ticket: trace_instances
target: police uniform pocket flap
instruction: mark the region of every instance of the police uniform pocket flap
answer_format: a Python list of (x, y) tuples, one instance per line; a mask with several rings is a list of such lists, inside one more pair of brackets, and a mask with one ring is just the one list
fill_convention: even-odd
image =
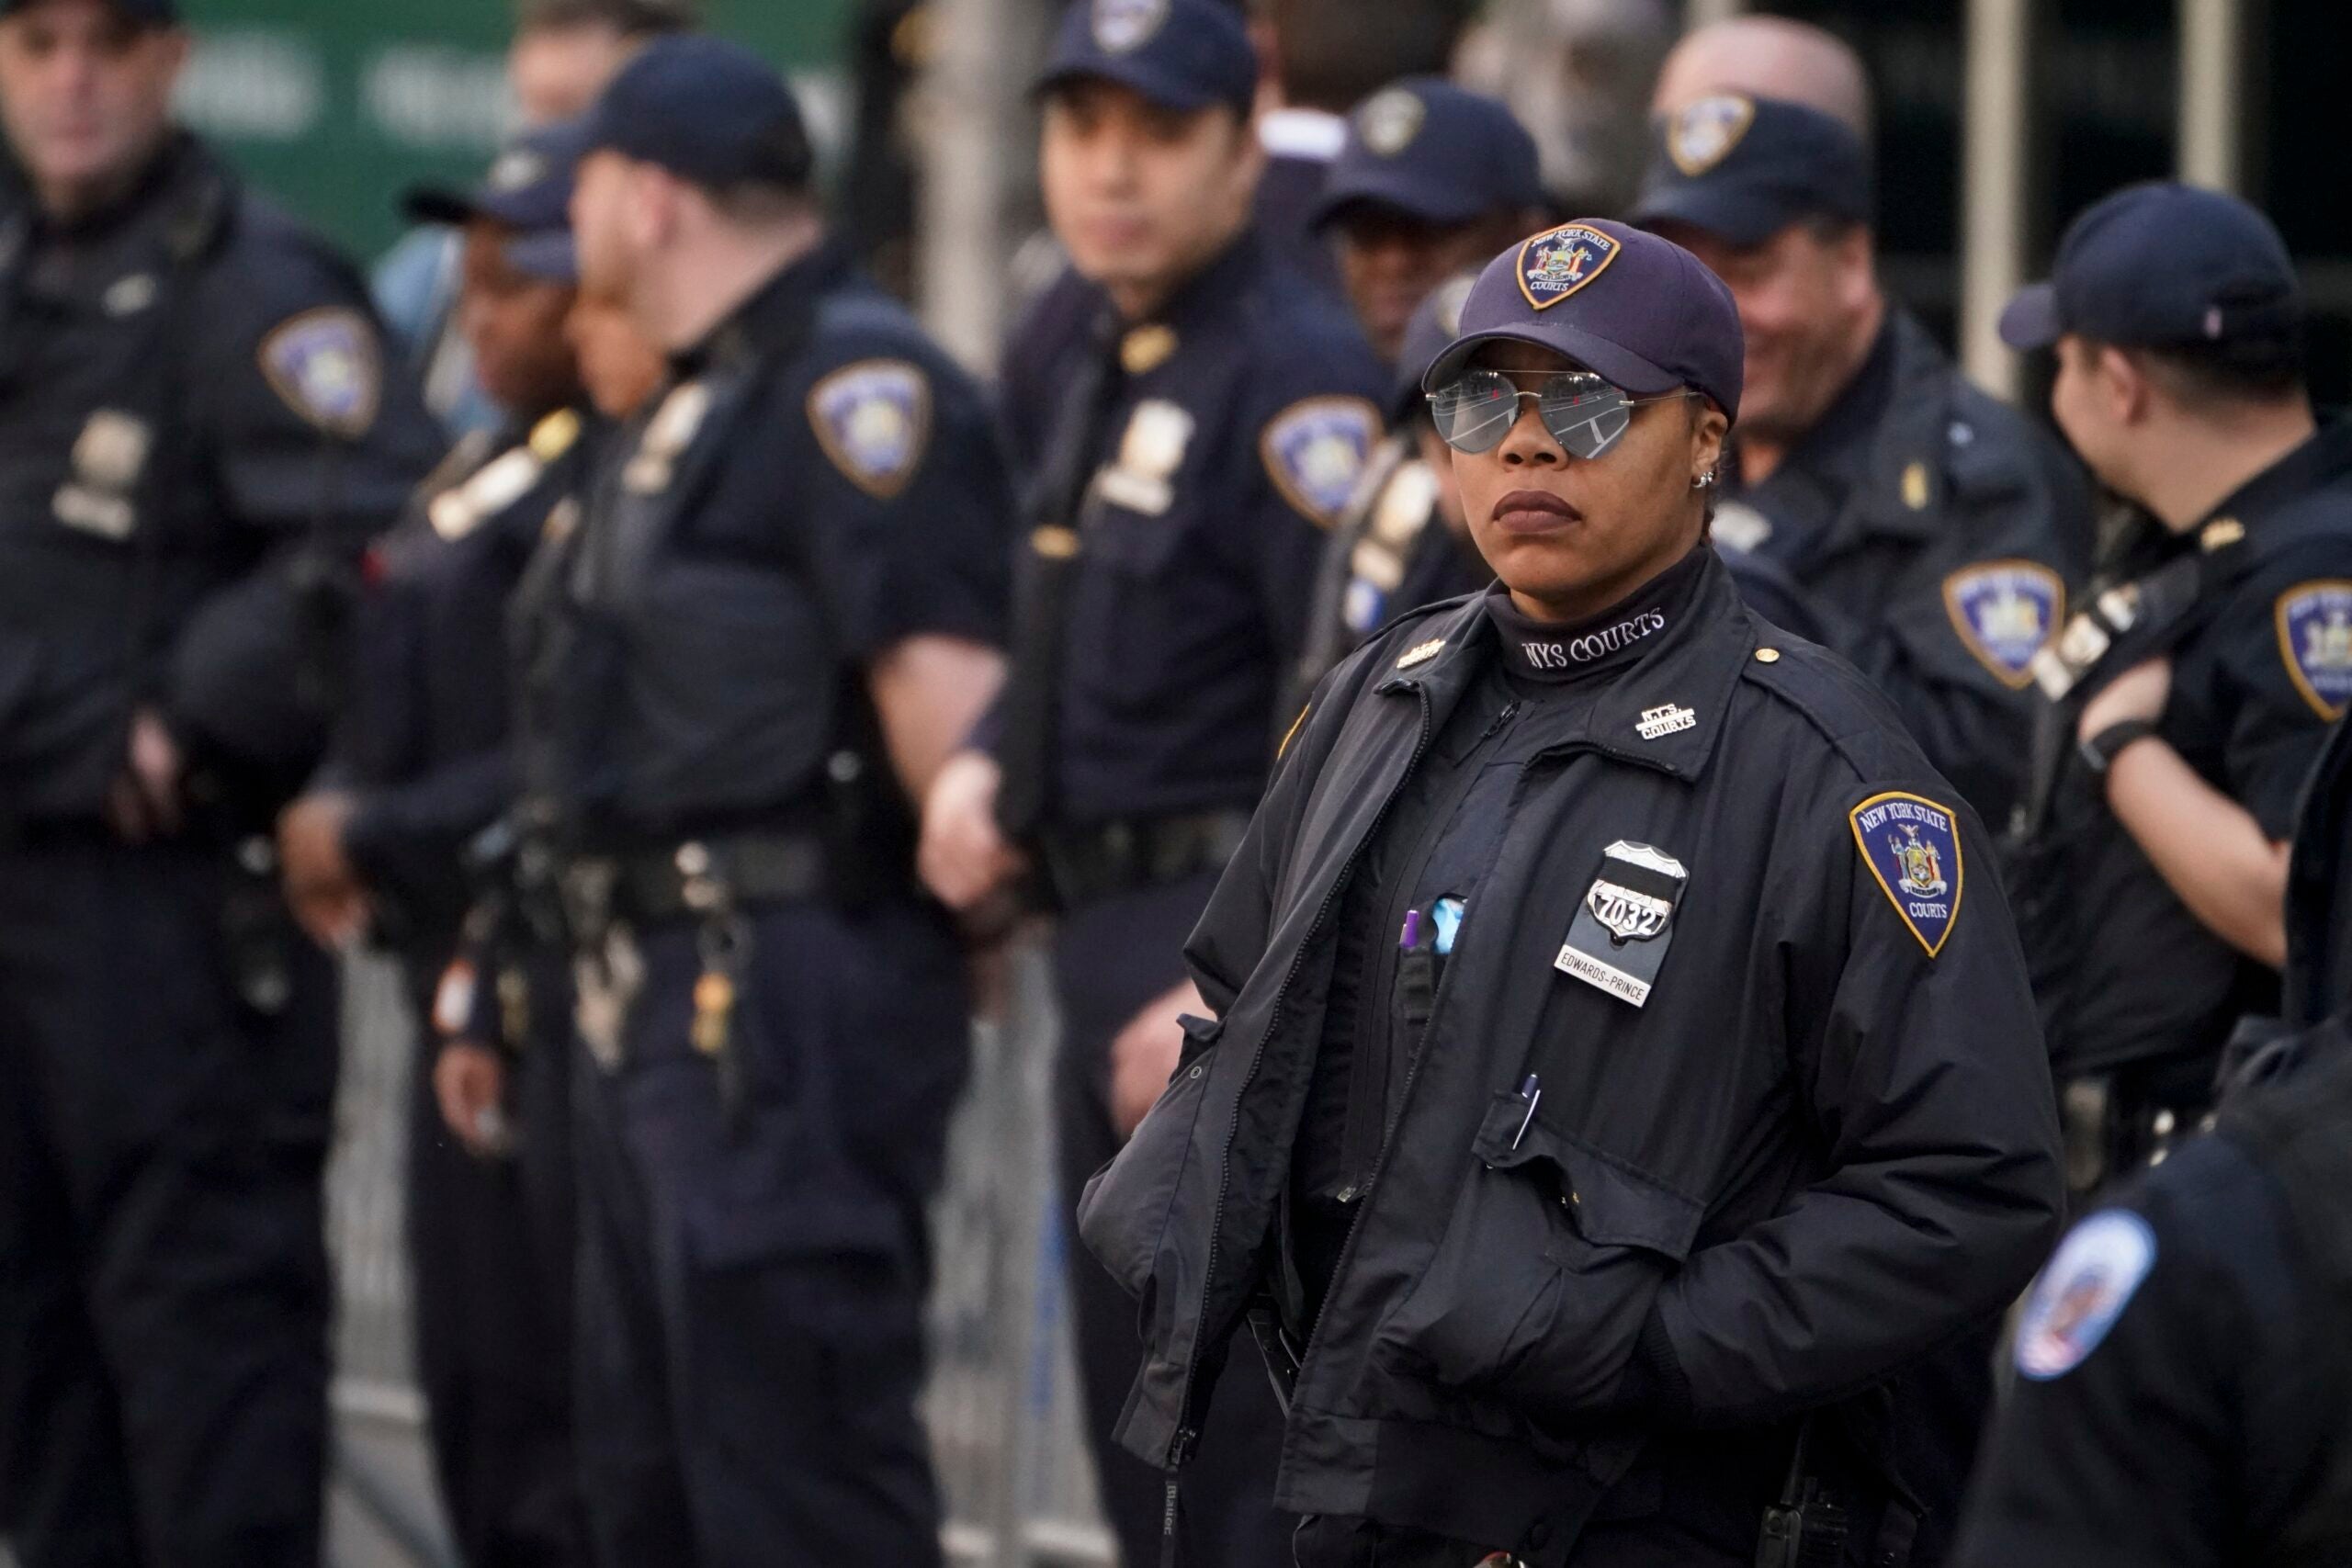
[(1547, 1164), (1558, 1174), (1561, 1199), (1578, 1236), (1592, 1247), (1639, 1247), (1679, 1262), (1687, 1258), (1704, 1216), (1704, 1205), (1643, 1174), (1623, 1161), (1581, 1144), (1530, 1115), (1529, 1100), (1517, 1093), (1496, 1094), (1473, 1146), (1484, 1164), (1497, 1170)]

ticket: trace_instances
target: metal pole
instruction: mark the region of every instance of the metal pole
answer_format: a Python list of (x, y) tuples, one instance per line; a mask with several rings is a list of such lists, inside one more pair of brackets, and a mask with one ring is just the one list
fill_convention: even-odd
[(1026, 71), (1007, 67), (1012, 42), (1023, 36), (1022, 8), (1012, 0), (935, 0), (927, 12), (932, 31), (930, 60), (917, 100), (919, 164), (915, 283), (921, 312), (936, 338), (965, 365), (983, 373), (993, 368), (1002, 333), (1012, 243), (1008, 213), (1020, 146), (1027, 138), (1020, 87)]
[(1997, 339), (1998, 312), (2022, 281), (2027, 238), (2028, 150), (2030, 141), (2032, 0), (1969, 0), (1963, 133), (1962, 297), (1959, 333), (1963, 368), (1973, 380), (1996, 395), (2014, 400), (2019, 390), (2017, 357)]
[(2242, 89), (2246, 48), (2245, 0), (2178, 0), (2179, 103), (2177, 135), (2177, 165), (2180, 177), (2188, 183), (2231, 192), (2240, 191), (2245, 177)]

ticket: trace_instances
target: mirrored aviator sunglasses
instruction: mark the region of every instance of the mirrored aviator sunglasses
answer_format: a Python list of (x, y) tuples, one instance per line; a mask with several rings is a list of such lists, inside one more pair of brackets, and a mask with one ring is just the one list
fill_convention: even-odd
[(1588, 460), (1604, 456), (1630, 427), (1633, 409), (1645, 403), (1676, 400), (1690, 395), (1687, 389), (1644, 399), (1634, 396), (1593, 372), (1575, 371), (1552, 374), (1533, 391), (1521, 389), (1507, 371), (1472, 368), (1427, 396), (1438, 433), (1452, 448), (1478, 455), (1498, 446), (1518, 419), (1521, 399), (1535, 398), (1544, 426), (1570, 456)]

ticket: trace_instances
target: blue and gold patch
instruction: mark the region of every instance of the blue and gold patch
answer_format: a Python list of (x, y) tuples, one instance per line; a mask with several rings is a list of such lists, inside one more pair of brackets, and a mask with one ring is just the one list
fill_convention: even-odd
[(2064, 583), (2054, 571), (2030, 560), (2002, 560), (1971, 565), (1946, 577), (1942, 592), (1949, 616), (1963, 645), (1993, 675), (2011, 690), (2023, 690), (2033, 682), (2030, 667), (2065, 618)]
[(1319, 526), (1329, 528), (1351, 497), (1383, 427), (1379, 411), (1366, 400), (1341, 396), (1321, 396), (1303, 400), (1284, 409), (1267, 423), (1260, 445), (1265, 467), (1277, 490), (1290, 504)]
[(341, 306), (309, 310), (282, 323), (262, 342), (257, 360), (272, 389), (298, 416), (328, 434), (354, 440), (363, 437), (374, 425), (381, 402), (382, 358), (374, 324), (359, 310)]
[(2289, 675), (2302, 696), (2322, 717), (2332, 722), (2341, 717), (2352, 704), (2352, 581), (2324, 580), (2301, 582), (2280, 595), (2276, 604), (2275, 617), (2278, 644)]
[(1623, 249), (1619, 242), (1595, 228), (1582, 223), (1571, 223), (1537, 234), (1522, 243), (1519, 258), (1519, 282), (1531, 306), (1540, 311), (1560, 302), (1598, 278)]
[(1963, 863), (1955, 818), (1949, 808), (1911, 793), (1896, 791), (1875, 795), (1854, 807), (1849, 818), (1863, 859), (1897, 913), (1931, 958), (1939, 954), (1952, 929), (1962, 894)]
[(2081, 1364), (2106, 1337), (2155, 1263), (2157, 1247), (2154, 1231), (2137, 1213), (2110, 1209), (2088, 1217), (2067, 1236), (2030, 1292), (2015, 1339), (2015, 1362), (2019, 1374), (2038, 1382), (2059, 1378)]
[(876, 499), (891, 500), (903, 491), (927, 448), (932, 399), (928, 379), (921, 368), (906, 361), (876, 359), (857, 362), (832, 372), (815, 385), (807, 400), (808, 412), (822, 450), (845, 478)]

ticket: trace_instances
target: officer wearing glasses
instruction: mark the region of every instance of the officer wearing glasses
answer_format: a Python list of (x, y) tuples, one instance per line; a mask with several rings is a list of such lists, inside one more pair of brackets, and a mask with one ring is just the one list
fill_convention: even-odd
[(1084, 1240), (1140, 1303), (1146, 1355), (1118, 1436), (1182, 1483), (1218, 1371), (1247, 1325), (1288, 1407), (1276, 1505), (1296, 1515), (1303, 1568), (1609, 1565), (1928, 1560), (1955, 1498), (1922, 1495), (1891, 1461), (1923, 1437), (1897, 1374), (2011, 1300), (2053, 1239), (2063, 1197), (2057, 1126), (2025, 970), (1982, 824), (1850, 664), (1759, 621), (1703, 540), (1725, 438), (1741, 409), (1742, 337), (1731, 293), (1683, 249), (1622, 224), (1587, 220), (1538, 233), (1489, 263), (1425, 380), (1475, 538), (1500, 583), (1401, 620), (1324, 682), (1186, 952), (1205, 1004), (1170, 1087), (1081, 1206)]

